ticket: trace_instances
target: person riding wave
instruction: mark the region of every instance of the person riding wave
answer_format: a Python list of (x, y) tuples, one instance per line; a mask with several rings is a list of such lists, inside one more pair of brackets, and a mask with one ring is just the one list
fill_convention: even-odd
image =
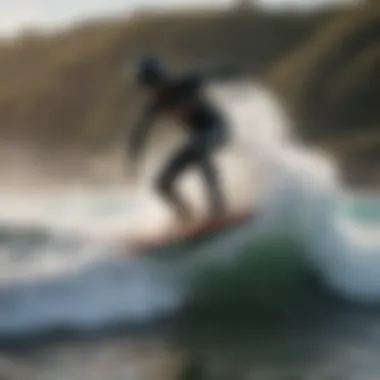
[(230, 133), (226, 119), (222, 113), (207, 99), (202, 90), (209, 80), (231, 79), (242, 72), (232, 67), (224, 67), (207, 70), (199, 70), (176, 77), (170, 77), (167, 73), (159, 59), (151, 56), (147, 56), (140, 59), (137, 68), (137, 77), (138, 85), (145, 91), (148, 98), (137, 124), (129, 137), (129, 147), (130, 157), (135, 164), (139, 158), (147, 137), (156, 117), (163, 113), (171, 115), (185, 127), (188, 133), (189, 139), (169, 160), (159, 174), (155, 182), (155, 190), (168, 204), (182, 221), (187, 222), (192, 220), (192, 214), (190, 208), (179, 195), (175, 188), (176, 183), (181, 174), (190, 168), (195, 166), (199, 168), (208, 191), (211, 218), (221, 216), (227, 211), (220, 181), (219, 172), (213, 158), (213, 154), (230, 142)]

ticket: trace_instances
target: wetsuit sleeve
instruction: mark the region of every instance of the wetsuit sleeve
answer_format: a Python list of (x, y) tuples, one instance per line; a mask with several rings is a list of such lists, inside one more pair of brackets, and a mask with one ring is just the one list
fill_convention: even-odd
[(235, 79), (243, 74), (239, 68), (227, 66), (220, 67), (202, 70), (196, 70), (189, 73), (178, 79), (178, 88), (184, 93), (189, 94), (195, 94), (208, 82), (218, 80), (228, 80)]
[(156, 115), (157, 107), (154, 105), (149, 105), (144, 107), (135, 126), (129, 136), (128, 143), (129, 147), (128, 151), (131, 159), (134, 161), (142, 149), (145, 143), (146, 139), (153, 124)]
[(198, 82), (204, 82), (216, 80), (226, 80), (235, 79), (243, 75), (245, 71), (238, 67), (230, 66), (219, 66), (221, 67), (216, 67), (208, 69), (198, 71), (198, 73), (193, 75), (197, 78)]

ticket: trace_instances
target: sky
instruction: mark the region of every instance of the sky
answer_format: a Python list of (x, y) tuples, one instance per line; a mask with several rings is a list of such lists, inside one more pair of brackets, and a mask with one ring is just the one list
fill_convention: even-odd
[[(47, 27), (53, 27), (67, 24), (73, 21), (81, 20), (93, 17), (120, 15), (122, 12), (127, 14), (142, 7), (169, 8), (182, 8), (219, 6), (224, 7), (230, 6), (237, 0), (0, 0), (0, 34), (7, 35), (11, 35), (26, 27), (32, 26)], [(258, 4), (267, 7), (276, 8), (294, 6), (306, 8), (335, 3), (348, 3), (355, 0), (253, 0)]]

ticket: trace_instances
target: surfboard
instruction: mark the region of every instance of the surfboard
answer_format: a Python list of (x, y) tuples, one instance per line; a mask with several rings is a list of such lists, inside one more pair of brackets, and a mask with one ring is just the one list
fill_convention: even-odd
[(198, 221), (185, 228), (179, 228), (155, 237), (140, 237), (130, 241), (128, 245), (133, 248), (136, 252), (143, 252), (159, 250), (175, 246), (177, 247), (182, 244), (199, 243), (199, 240), (208, 239), (214, 235), (222, 233), (232, 229), (237, 228), (243, 224), (248, 222), (256, 213), (252, 210), (245, 210), (243, 211), (231, 213), (223, 217), (217, 218), (209, 218)]

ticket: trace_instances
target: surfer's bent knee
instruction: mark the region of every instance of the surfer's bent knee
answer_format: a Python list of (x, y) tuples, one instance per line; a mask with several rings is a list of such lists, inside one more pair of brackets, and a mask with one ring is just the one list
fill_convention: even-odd
[(158, 193), (164, 196), (166, 196), (172, 193), (173, 189), (173, 181), (169, 178), (166, 176), (160, 176), (155, 182), (155, 188)]
[(229, 127), (227, 124), (228, 123), (221, 123), (218, 127), (218, 132), (217, 145), (219, 148), (223, 148), (224, 147), (230, 142), (231, 138)]
[(210, 127), (207, 133), (204, 137), (204, 142), (207, 147), (206, 150), (210, 153), (213, 151), (217, 151), (223, 148), (228, 144), (230, 140), (230, 136), (229, 132), (228, 127), (225, 123), (219, 123)]

